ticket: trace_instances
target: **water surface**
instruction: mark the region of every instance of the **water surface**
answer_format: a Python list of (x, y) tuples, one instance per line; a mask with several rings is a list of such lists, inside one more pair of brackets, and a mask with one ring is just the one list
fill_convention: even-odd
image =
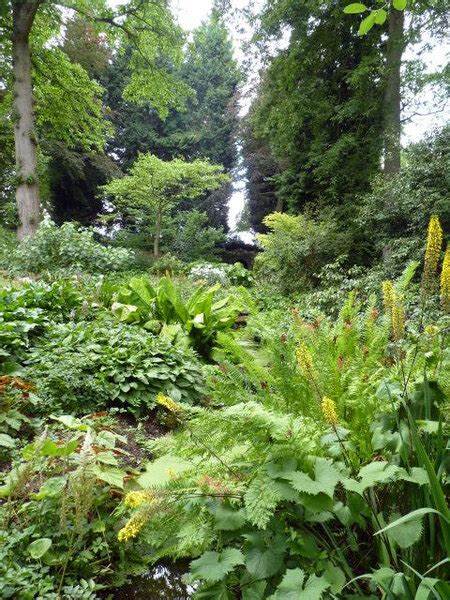
[(135, 578), (131, 583), (119, 588), (113, 592), (113, 596), (114, 600), (130, 600), (135, 599), (144, 600), (157, 600), (161, 599), (170, 600), (188, 600), (193, 597), (194, 588), (183, 583), (181, 579), (183, 574), (188, 570), (188, 565), (180, 564), (158, 564), (148, 570), (145, 574)]

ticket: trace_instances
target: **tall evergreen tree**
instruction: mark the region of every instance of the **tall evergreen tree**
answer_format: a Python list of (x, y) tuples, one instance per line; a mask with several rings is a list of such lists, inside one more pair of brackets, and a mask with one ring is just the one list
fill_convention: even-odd
[[(235, 100), (240, 76), (229, 35), (218, 11), (213, 11), (208, 19), (194, 33), (177, 76), (194, 91), (184, 110), (171, 110), (167, 118), (162, 120), (150, 104), (136, 106), (124, 99), (121, 91), (127, 84), (130, 75), (128, 67), (129, 50), (116, 55), (103, 81), (107, 90), (106, 103), (110, 108), (110, 118), (115, 129), (115, 133), (108, 143), (108, 153), (115, 157), (122, 168), (127, 171), (140, 153), (150, 152), (165, 160), (180, 157), (190, 160), (204, 158), (223, 166), (229, 172), (235, 164), (236, 150), (234, 144), (234, 134), (238, 118)], [(227, 227), (227, 205), (231, 189), (227, 184), (212, 195), (198, 201), (197, 206), (207, 212), (211, 225)]]
[(266, 140), (282, 171), (277, 178), (277, 194), (286, 206), (298, 212), (308, 206), (317, 211), (325, 207), (333, 207), (345, 220), (346, 201), (354, 202), (355, 195), (367, 189), (369, 180), (379, 168), (382, 139), (382, 114), (383, 92), (380, 73), (382, 63), (381, 34), (379, 28), (363, 38), (356, 36), (349, 26), (349, 22), (342, 14), (343, 2), (334, 0), (318, 3), (312, 0), (305, 0), (301, 2), (278, 0), (268, 5), (262, 17), (262, 36), (269, 37), (282, 34), (289, 28), (291, 32), (288, 47), (280, 52), (270, 63), (264, 73), (259, 95), (255, 102), (252, 124), (253, 135)]

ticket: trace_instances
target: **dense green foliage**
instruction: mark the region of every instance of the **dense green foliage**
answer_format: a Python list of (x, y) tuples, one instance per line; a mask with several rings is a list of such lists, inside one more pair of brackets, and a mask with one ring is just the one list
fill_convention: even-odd
[(241, 308), (241, 303), (229, 295), (216, 300), (215, 295), (220, 287), (219, 283), (209, 289), (199, 285), (195, 291), (184, 303), (171, 279), (165, 277), (160, 280), (158, 286), (153, 288), (150, 283), (145, 277), (131, 279), (127, 286), (119, 289), (111, 310), (122, 322), (142, 324), (144, 328), (153, 331), (176, 341), (177, 345), (192, 345), (201, 355), (208, 356), (213, 348), (218, 332), (222, 332), (230, 328), (235, 322)]
[(21, 242), (15, 253), (14, 261), (18, 271), (38, 273), (45, 270), (71, 272), (105, 272), (125, 269), (131, 265), (132, 253), (126, 249), (105, 246), (96, 241), (92, 230), (80, 228), (68, 221), (58, 228), (52, 221), (44, 221), (34, 236)]
[[(238, 265), (195, 263), (183, 270), (173, 257), (165, 259), (174, 276), (158, 278), (156, 263), (152, 277), (82, 275), (48, 284), (17, 280), (0, 295), (1, 372), (0, 379), (0, 460), (4, 466), (0, 488), (1, 588), (12, 598), (97, 598), (102, 585), (115, 586), (162, 558), (191, 558), (189, 580), (198, 586), (194, 597), (231, 599), (244, 595), (275, 599), (308, 593), (317, 600), (329, 598), (447, 598), (445, 571), (450, 535), (444, 494), (449, 383), (448, 314), (450, 291), (449, 250), (441, 266), (442, 229), (436, 216), (430, 222), (421, 285), (416, 284), (419, 262), (412, 262), (396, 282), (384, 281), (381, 294), (367, 295), (367, 286), (351, 291), (338, 313), (329, 287), (333, 277), (323, 278), (325, 289), (287, 299), (268, 292), (276, 286), (286, 290), (289, 271), (269, 281), (266, 271), (256, 270), (255, 281)], [(270, 236), (304, 236), (303, 247), (314, 238), (313, 249), (320, 251), (320, 230), (298, 217), (275, 215), (261, 260), (263, 270), (276, 258)], [(224, 291), (198, 283), (220, 275)], [(233, 328), (243, 307), (247, 313), (239, 328)], [(316, 308), (321, 303), (334, 315), (330, 318)], [(313, 261), (308, 249), (299, 260)], [(232, 287), (232, 282), (250, 286), (247, 290)]]
[(272, 60), (264, 75), (252, 116), (253, 131), (267, 142), (275, 159), (283, 163), (282, 172), (276, 176), (277, 194), (286, 205), (298, 212), (309, 204), (315, 209), (331, 206), (337, 210), (340, 218), (345, 218), (345, 212), (355, 195), (367, 189), (369, 180), (379, 167), (382, 125), (381, 107), (383, 93), (380, 78), (381, 58), (378, 48), (380, 41), (379, 31), (365, 38), (356, 37), (351, 27), (351, 18), (343, 18), (341, 2), (307, 3), (281, 2), (268, 3), (262, 18), (262, 35), (281, 35), (286, 25), (292, 29), (289, 46)]
[[(119, 597), (215, 600), (448, 600), (450, 591), (447, 577), (450, 549), (448, 496), (450, 379), (449, 329), (450, 297), (449, 126), (428, 133), (420, 142), (401, 148), (401, 122), (426, 99), (425, 87), (443, 80), (410, 54), (413, 42), (434, 42), (444, 31), (444, 0), (353, 3), (349, 0), (280, 0), (250, 3), (234, 14), (231, 1), (213, 0), (211, 14), (187, 37), (178, 26), (169, 0), (88, 1), (6, 0), (0, 12), (0, 597), (21, 600), (96, 600)], [(234, 221), (246, 178), (249, 194), (238, 225)], [(247, 24), (255, 37), (233, 57), (239, 37), (248, 37)], [(248, 234), (245, 223), (257, 232), (255, 245), (245, 244)], [(253, 102), (245, 119), (240, 93)]]
[[(160, 118), (151, 103), (136, 105), (123, 98), (122, 91), (127, 84), (130, 76), (129, 63), (132, 49), (128, 46), (114, 56), (101, 79), (106, 89), (105, 103), (111, 108), (109, 119), (114, 127), (114, 133), (107, 142), (108, 151), (116, 156), (122, 169), (127, 172), (140, 153), (150, 152), (165, 160), (182, 157), (187, 160), (206, 159), (213, 163), (222, 164), (228, 173), (235, 163), (234, 137), (237, 126), (237, 112), (233, 104), (240, 76), (227, 30), (217, 14), (213, 14), (194, 32), (192, 40), (187, 47), (183, 62), (178, 71), (178, 76), (193, 92), (187, 100), (187, 107), (182, 110), (172, 110), (164, 121)], [(225, 186), (220, 197), (205, 195), (199, 200), (200, 209), (207, 212), (210, 225), (227, 227), (227, 203), (230, 191)], [(103, 49), (95, 45), (90, 64), (103, 56)]]
[(148, 410), (155, 406), (154, 397), (159, 392), (168, 393), (187, 402), (192, 402), (200, 398), (204, 391), (201, 370), (194, 355), (178, 347), (173, 347), (169, 340), (158, 338), (143, 330), (121, 326), (106, 319), (102, 322), (84, 322), (54, 325), (27, 356), (26, 378), (36, 383), (36, 390), (45, 407), (75, 414), (84, 414), (105, 409), (111, 406), (123, 407), (132, 412), (147, 414)]
[[(243, 592), (262, 598), (298, 597), (299, 590), (308, 590), (311, 598), (395, 598), (445, 597), (449, 590), (444, 576), (450, 536), (444, 492), (446, 413), (448, 409), (449, 362), (445, 350), (448, 318), (442, 316), (422, 330), (421, 321), (435, 311), (433, 299), (427, 295), (425, 314), (404, 322), (402, 293), (415, 306), (415, 293), (407, 294), (412, 269), (392, 289), (393, 305), (384, 285), (385, 312), (380, 314), (374, 297), (363, 312), (353, 292), (334, 323), (316, 311), (313, 320), (295, 308), (281, 319), (275, 314), (257, 315), (241, 339), (220, 335), (217, 358), (222, 361), (214, 377), (213, 401), (218, 409), (191, 409), (163, 398), (159, 401), (176, 416), (181, 430), (150, 445), (159, 457), (140, 479), (142, 492), (130, 492), (125, 501), (132, 514), (121, 536), (126, 542), (137, 536), (155, 549), (156, 556), (200, 556), (191, 562), (191, 580), (203, 582), (195, 597), (233, 599)], [(176, 474), (169, 480), (159, 479), (157, 464), (166, 459)], [(258, 344), (247, 351), (243, 343), (253, 329), (258, 333)]]
[(116, 211), (115, 217), (125, 226), (130, 225), (139, 232), (145, 232), (149, 229), (153, 242), (155, 258), (159, 257), (160, 238), (163, 224), (174, 207), (178, 206), (181, 202), (194, 200), (206, 192), (216, 189), (229, 180), (228, 176), (222, 172), (223, 168), (206, 160), (197, 159), (191, 162), (180, 159), (174, 159), (170, 161), (164, 161), (151, 154), (141, 154), (133, 165), (128, 175), (112, 181), (103, 188), (105, 193), (113, 198)]

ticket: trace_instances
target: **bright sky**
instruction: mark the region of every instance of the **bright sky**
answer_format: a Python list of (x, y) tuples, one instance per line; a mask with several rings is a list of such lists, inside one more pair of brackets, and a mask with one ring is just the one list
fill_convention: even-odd
[(187, 30), (191, 30), (199, 26), (202, 21), (207, 17), (212, 5), (212, 0), (172, 0), (172, 4), (174, 12), (178, 17), (179, 22), (182, 27)]

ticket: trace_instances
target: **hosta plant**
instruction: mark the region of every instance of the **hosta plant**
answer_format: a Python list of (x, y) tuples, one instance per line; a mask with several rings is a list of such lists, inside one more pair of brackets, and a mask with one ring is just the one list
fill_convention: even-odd
[(201, 364), (191, 350), (174, 346), (169, 340), (155, 336), (142, 328), (132, 328), (110, 319), (87, 323), (53, 325), (41, 342), (28, 356), (26, 373), (29, 380), (35, 383), (37, 394), (42, 400), (41, 410), (54, 411), (72, 411), (77, 414), (113, 406), (124, 408), (136, 413), (146, 413), (155, 406), (154, 396), (160, 392), (170, 393), (179, 400), (192, 403), (201, 400), (205, 390)]

